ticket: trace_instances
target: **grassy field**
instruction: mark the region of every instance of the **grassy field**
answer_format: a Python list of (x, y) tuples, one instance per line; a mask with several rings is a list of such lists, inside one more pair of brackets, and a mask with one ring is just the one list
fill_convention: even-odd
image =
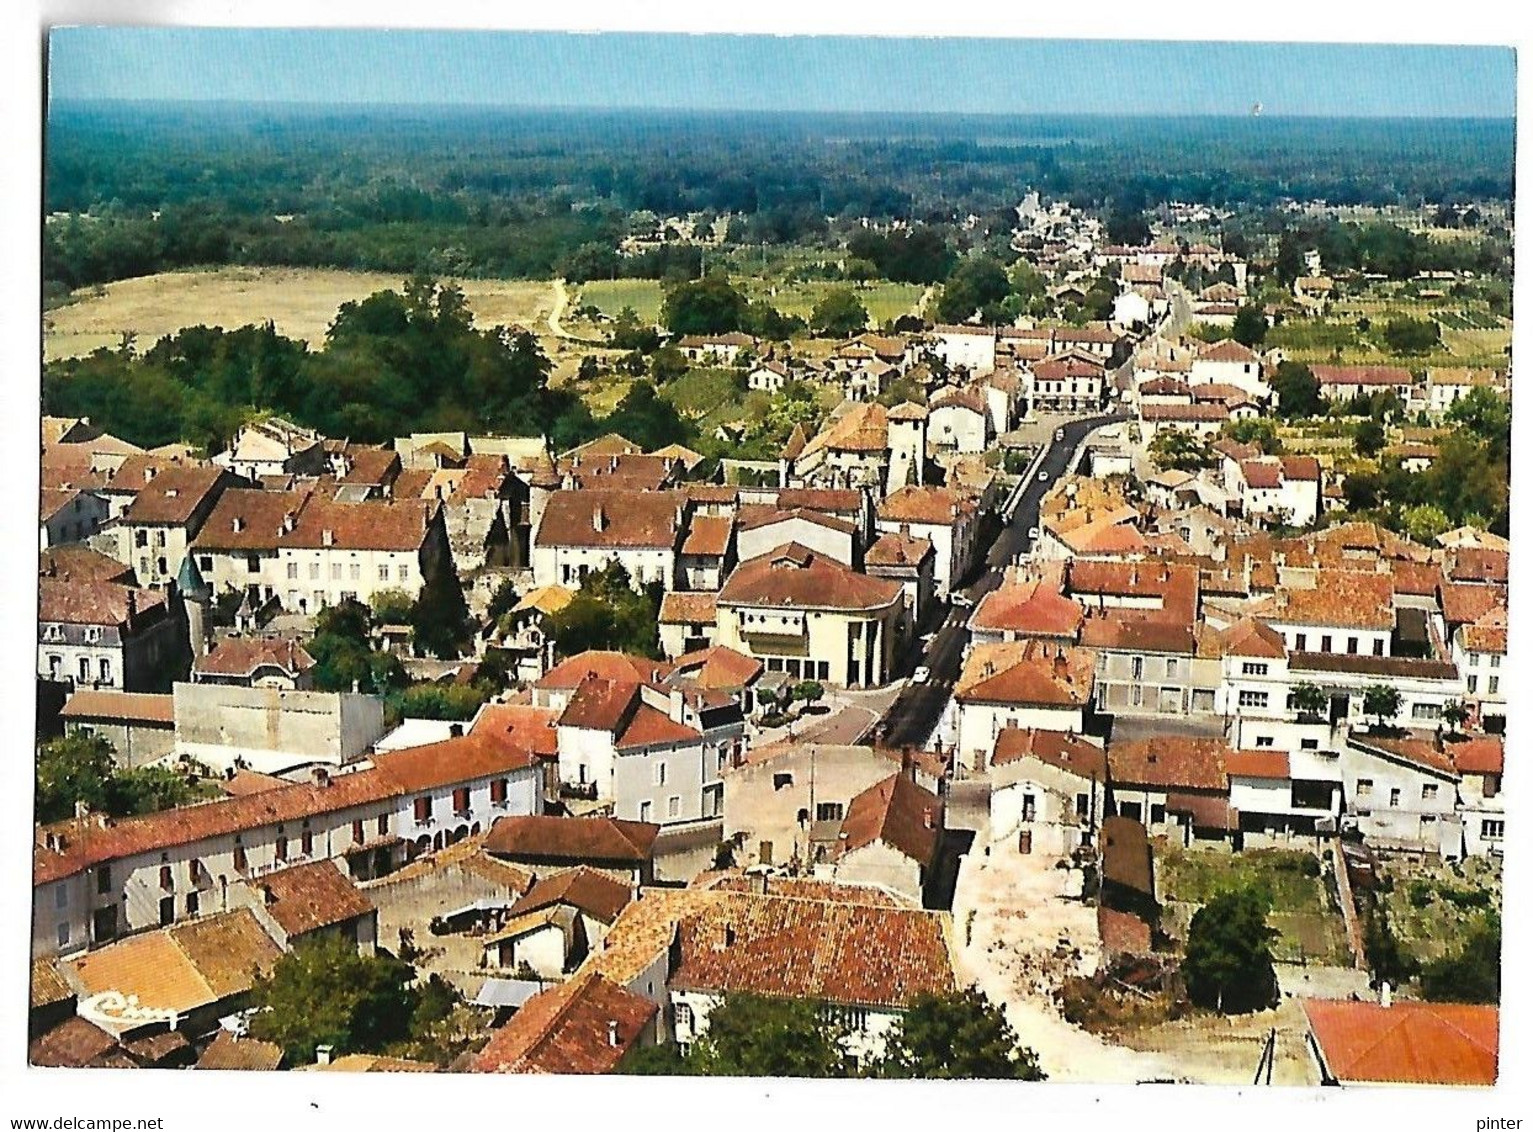
[[(840, 282), (816, 281), (789, 283), (770, 283), (754, 279), (743, 281), (744, 288), (753, 299), (765, 299), (785, 315), (792, 315), (807, 319), (820, 298), (829, 291), (850, 286)], [(875, 326), (915, 312), (925, 289), (918, 284), (879, 282), (851, 286), (863, 304)]]
[[(135, 335), (140, 350), (186, 326), (206, 325), (230, 328), (271, 320), (281, 334), (319, 344), (340, 305), (384, 289), (399, 289), (404, 282), (400, 275), (315, 269), (225, 267), (216, 270), (175, 272), (136, 278), (77, 292), (73, 301), (44, 315), (45, 359), (81, 356), (101, 346), (116, 347), (125, 332)], [(553, 304), (552, 283), (543, 281), (461, 280), (460, 284), (479, 325), (520, 324), (540, 333), (547, 333), (546, 317)]]
[[(1335, 361), (1338, 349), (1343, 363), (1398, 364), (1417, 370), (1428, 367), (1502, 367), (1507, 363), (1505, 350), (1511, 339), (1511, 322), (1492, 314), (1481, 305), (1454, 304), (1452, 300), (1418, 298), (1403, 293), (1342, 299), (1322, 318), (1290, 318), (1270, 329), (1265, 346), (1281, 346), (1291, 359), (1309, 364)], [(1436, 320), (1440, 326), (1441, 346), (1426, 355), (1394, 356), (1382, 344), (1381, 332), (1386, 321), (1398, 317)], [(1370, 323), (1368, 332), (1360, 331), (1356, 323), (1365, 317)]]
[(1404, 949), (1420, 961), (1429, 961), (1457, 949), (1470, 925), (1488, 910), (1502, 908), (1502, 876), (1500, 862), (1490, 858), (1470, 858), (1458, 865), (1425, 861), (1403, 854), (1384, 860), (1384, 873), (1394, 883), (1384, 897), (1390, 927)]
[(616, 280), (595, 280), (579, 285), (577, 294), (572, 296), (571, 307), (593, 305), (610, 317), (615, 317), (626, 307), (632, 307), (641, 322), (654, 323), (658, 321), (663, 295), (661, 281), (652, 279), (620, 279)]
[(1272, 898), (1271, 925), (1279, 931), (1273, 954), (1280, 961), (1345, 965), (1349, 958), (1343, 919), (1339, 911), (1333, 908), (1324, 876), (1308, 876), (1299, 866), (1315, 857), (1304, 850), (1252, 849), (1238, 853), (1156, 844), (1157, 886), (1174, 934), (1184, 935), (1193, 912), (1222, 888), (1256, 884), (1265, 888)]

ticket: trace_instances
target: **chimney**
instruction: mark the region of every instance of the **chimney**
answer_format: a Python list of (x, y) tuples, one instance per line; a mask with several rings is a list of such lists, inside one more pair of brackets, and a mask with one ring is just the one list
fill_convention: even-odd
[(449, 724), (449, 735), (453, 738), (460, 738), (464, 735), (463, 726), (461, 722), (453, 722)]
[(599, 532), (605, 530), (607, 525), (607, 521), (604, 508), (599, 505), (594, 511), (592, 517), (593, 529)]
[(327, 788), (331, 783), (331, 778), (328, 768), (318, 767), (314, 773), (314, 780), (316, 785), (321, 788)]
[(326, 547), (330, 547), (334, 545), (334, 533), (332, 529), (327, 528), (322, 531), (322, 544)]
[(1393, 999), (1393, 989), (1391, 984), (1388, 980), (1381, 982), (1380, 991), (1380, 1005), (1387, 1009), (1392, 1007)]
[(126, 597), (126, 608), (128, 621), (131, 623), (137, 613), (138, 609), (136, 591), (130, 588), (127, 592)]
[(615, 1047), (619, 1046), (618, 1024), (616, 1020), (608, 1020), (607, 1033), (609, 1046)]
[(315, 1065), (326, 1066), (330, 1065), (333, 1053), (333, 1046), (328, 1044), (316, 1045), (315, 1052)]
[(923, 823), (925, 828), (930, 830), (935, 828), (934, 817), (934, 810), (930, 807), (926, 807), (923, 812)]

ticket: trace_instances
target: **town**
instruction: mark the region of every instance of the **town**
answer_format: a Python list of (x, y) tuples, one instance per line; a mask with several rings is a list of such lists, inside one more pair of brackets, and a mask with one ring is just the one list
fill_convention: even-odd
[[(49, 356), (41, 431), (30, 1062), (44, 1066), (332, 1071), (994, 1077), (1096, 1083), (1492, 1085), (1497, 1081), (1509, 568), (1510, 214), (1504, 200), (1367, 206), (1285, 198), (1282, 232), (1238, 235), (1236, 212), (1195, 200), (1096, 207), (1022, 184), (1001, 209), (954, 219), (973, 244), (929, 283), (900, 273), (931, 232), (866, 213), (844, 221), (821, 263), (732, 241), (742, 214), (635, 210), (599, 264), (566, 264), (543, 305), (494, 327), (453, 272), (415, 273), (332, 306), (316, 343), (273, 327), (186, 328)], [(58, 325), (112, 296), (112, 282), (47, 312)], [(697, 270), (651, 279), (622, 265), (692, 257)], [(63, 215), (45, 225), (64, 255), (89, 232)]]

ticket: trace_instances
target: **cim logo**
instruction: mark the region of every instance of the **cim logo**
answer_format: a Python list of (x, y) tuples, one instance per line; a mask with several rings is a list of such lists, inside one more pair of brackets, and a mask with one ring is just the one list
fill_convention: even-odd
[(163, 1022), (172, 1030), (176, 1028), (179, 1016), (175, 1010), (142, 1006), (137, 995), (125, 995), (117, 991), (106, 991), (91, 996), (80, 1003), (77, 1012), (83, 1018), (113, 1027), (132, 1026)]

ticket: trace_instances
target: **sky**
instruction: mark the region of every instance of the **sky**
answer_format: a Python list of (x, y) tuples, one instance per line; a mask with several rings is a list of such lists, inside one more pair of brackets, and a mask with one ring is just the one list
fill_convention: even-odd
[(1509, 117), (1515, 113), (1515, 56), (1512, 48), (1399, 45), (811, 37), (609, 33), (597, 34), (291, 29), (78, 27), (53, 30), (49, 44), (49, 91), (55, 99), (227, 100), (236, 101), (804, 111), (1245, 115), (1258, 101), (1267, 115)]

